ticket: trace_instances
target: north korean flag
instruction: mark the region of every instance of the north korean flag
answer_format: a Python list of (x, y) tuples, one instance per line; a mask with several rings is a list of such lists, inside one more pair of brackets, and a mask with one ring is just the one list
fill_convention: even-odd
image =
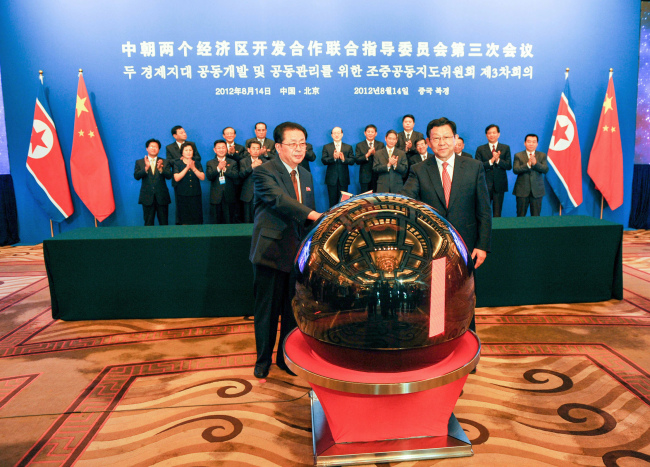
[(27, 176), (27, 184), (37, 203), (53, 221), (60, 222), (67, 218), (74, 212), (65, 165), (55, 127), (48, 104), (45, 98), (43, 81), (41, 75), (36, 103), (26, 166), (31, 176)]
[(564, 90), (561, 96), (560, 102), (552, 136), (548, 151), (547, 158), (550, 168), (547, 176), (547, 180), (566, 212), (570, 212), (582, 203), (583, 198), (582, 191), (582, 176), (581, 153), (579, 142), (577, 125), (575, 116), (571, 108), (568, 75)]

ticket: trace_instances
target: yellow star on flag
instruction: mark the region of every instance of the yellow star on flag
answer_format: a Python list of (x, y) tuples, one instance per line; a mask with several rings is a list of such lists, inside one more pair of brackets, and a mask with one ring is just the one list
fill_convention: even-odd
[(613, 134), (616, 130), (616, 128), (615, 127), (611, 127), (611, 131)]
[(90, 138), (94, 137), (94, 133), (93, 131), (89, 131), (88, 135), (89, 135)]
[(606, 95), (605, 100), (603, 105), (604, 109), (604, 113), (605, 113), (609, 110), (611, 110), (613, 109), (612, 104), (613, 97), (610, 97)]
[(82, 112), (88, 112), (88, 110), (85, 105), (87, 99), (85, 96), (82, 100), (77, 94), (76, 109), (77, 113), (77, 117), (79, 117)]
[(83, 130), (81, 130), (78, 132), (79, 136), (84, 136), (84, 134)]
[(603, 132), (604, 130), (605, 132), (609, 130), (609, 127), (608, 126), (604, 126), (603, 128)]

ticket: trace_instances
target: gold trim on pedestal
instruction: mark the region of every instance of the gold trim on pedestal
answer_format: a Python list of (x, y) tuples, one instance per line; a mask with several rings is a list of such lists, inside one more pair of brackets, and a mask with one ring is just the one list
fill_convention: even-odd
[[(285, 362), (292, 371), (310, 383), (326, 388), (343, 392), (368, 395), (389, 395), (414, 393), (443, 386), (459, 379), (469, 374), (477, 365), (480, 359), (481, 343), (477, 335), (472, 330), (466, 332), (471, 332), (478, 342), (478, 348), (476, 353), (470, 361), (461, 367), (446, 374), (423, 380), (410, 382), (390, 383), (366, 383), (345, 381), (320, 375), (295, 364), (287, 354), (285, 348)], [(295, 332), (302, 332), (298, 329), (294, 329), (286, 338), (285, 342)]]

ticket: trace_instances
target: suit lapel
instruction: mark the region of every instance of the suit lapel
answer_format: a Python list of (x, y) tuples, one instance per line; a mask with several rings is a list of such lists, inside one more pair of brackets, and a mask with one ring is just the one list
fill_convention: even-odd
[(456, 156), (453, 170), (451, 191), (450, 192), (450, 198), (448, 210), (452, 207), (457, 197), (457, 193), (459, 192), (459, 188), (458, 188), (461, 183), (461, 179), (463, 172), (463, 166), (465, 162), (463, 158)]
[(291, 178), (286, 168), (282, 162), (280, 158), (277, 158), (276, 166), (277, 166), (280, 177), (287, 192), (292, 198), (297, 199)]
[(446, 206), (444, 194), (444, 191), (440, 174), (435, 156), (434, 157), (425, 161), (427, 172), (442, 206)]

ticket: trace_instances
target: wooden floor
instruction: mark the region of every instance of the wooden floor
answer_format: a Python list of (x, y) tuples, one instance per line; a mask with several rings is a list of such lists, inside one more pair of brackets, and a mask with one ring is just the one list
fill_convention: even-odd
[[(303, 466), (313, 464), (308, 383), (273, 368), (264, 383), (253, 378), (254, 346), (253, 323), (242, 318), (65, 322), (52, 320), (42, 247), (0, 247), (0, 466), (23, 465), (74, 466), (229, 465)], [(390, 464), (403, 466), (450, 465), (504, 466), (625, 466), (650, 465), (650, 232), (637, 231), (624, 233), (624, 299), (605, 302), (477, 309), (477, 327), (483, 346), (478, 373), (470, 376), (454, 412), (475, 448), (472, 458)]]

